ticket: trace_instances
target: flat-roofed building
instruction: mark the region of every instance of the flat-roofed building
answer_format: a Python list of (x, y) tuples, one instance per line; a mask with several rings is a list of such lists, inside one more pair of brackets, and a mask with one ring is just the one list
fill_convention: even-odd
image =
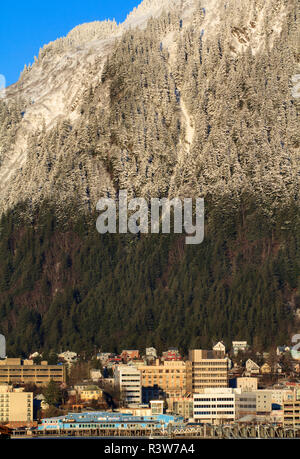
[(29, 423), (33, 421), (33, 393), (29, 392), (24, 392), (22, 388), (20, 389), (13, 389), (13, 386), (5, 384), (0, 384), (0, 424), (5, 423)]
[(122, 402), (126, 405), (140, 405), (142, 401), (141, 376), (141, 372), (133, 366), (125, 365), (120, 365), (116, 367), (114, 375), (115, 382), (115, 386), (120, 390), (120, 395)]
[(170, 361), (166, 360), (161, 363), (158, 358), (154, 365), (144, 365), (139, 367), (142, 376), (143, 398), (143, 402), (147, 403), (151, 400), (162, 398), (179, 397), (184, 395), (188, 390), (187, 386), (188, 370), (190, 363), (178, 360), (179, 361)]
[(284, 427), (289, 427), (296, 428), (300, 429), (300, 398), (299, 393), (295, 392), (293, 399), (294, 400), (287, 400), (283, 402), (283, 423)]
[(226, 358), (218, 358), (218, 353), (212, 350), (189, 350), (189, 360), (191, 363), (191, 368), (190, 385), (192, 393), (198, 393), (203, 392), (207, 388), (224, 388), (228, 387), (228, 362)]
[(243, 393), (241, 389), (225, 388), (206, 388), (202, 394), (194, 394), (193, 399), (193, 415), (195, 422), (203, 422), (217, 424), (228, 422), (232, 422), (246, 415), (252, 414), (256, 415), (256, 397), (255, 393)]
[(58, 365), (48, 365), (48, 362), (42, 361), (40, 365), (35, 365), (32, 360), (24, 360), (12, 358), (8, 358), (4, 360), (0, 360), (0, 383), (15, 384), (20, 384), (32, 383), (38, 385), (36, 386), (47, 385), (52, 380), (61, 384), (66, 382), (66, 373), (64, 364)]

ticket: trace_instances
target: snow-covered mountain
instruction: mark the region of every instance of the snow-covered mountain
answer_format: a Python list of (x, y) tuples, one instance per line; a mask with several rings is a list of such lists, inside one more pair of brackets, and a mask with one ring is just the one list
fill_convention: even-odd
[(189, 184), (198, 182), (197, 193), (204, 194), (215, 190), (237, 194), (245, 187), (261, 189), (255, 185), (266, 175), (279, 186), (278, 193), (289, 194), (291, 183), (298, 186), (297, 145), (294, 140), (297, 111), (292, 85), (299, 72), (299, 59), (296, 51), (297, 19), (298, 12), (296, 0), (144, 0), (127, 18), (123, 24), (108, 21), (79, 25), (67, 35), (45, 46), (31, 67), (25, 68), (18, 82), (7, 89), (7, 106), (1, 106), (0, 155), (0, 209), (10, 208), (23, 199), (36, 203), (48, 197), (63, 202), (73, 196), (92, 208), (102, 193), (114, 194), (119, 186), (131, 187), (133, 192), (140, 194), (152, 192), (162, 194), (189, 193)]

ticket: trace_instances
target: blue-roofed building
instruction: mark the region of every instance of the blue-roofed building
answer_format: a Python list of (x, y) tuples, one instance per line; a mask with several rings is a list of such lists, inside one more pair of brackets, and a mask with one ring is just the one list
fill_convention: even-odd
[(70, 413), (64, 416), (43, 419), (41, 424), (37, 427), (39, 431), (49, 431), (53, 430), (57, 431), (61, 430), (108, 429), (148, 429), (152, 428), (165, 430), (170, 426), (179, 427), (184, 425), (184, 419), (181, 417), (163, 414), (148, 416), (134, 416), (131, 414), (124, 414), (116, 412), (85, 412), (81, 413)]

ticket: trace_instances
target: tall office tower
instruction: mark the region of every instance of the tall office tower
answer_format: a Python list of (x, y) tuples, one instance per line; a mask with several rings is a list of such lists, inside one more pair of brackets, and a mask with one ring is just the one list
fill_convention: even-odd
[(194, 393), (201, 393), (207, 388), (224, 388), (228, 387), (228, 362), (226, 358), (221, 358), (217, 352), (208, 350), (189, 350), (189, 361), (191, 362), (190, 377), (189, 376), (191, 391)]
[(127, 405), (137, 405), (141, 404), (142, 399), (141, 378), (141, 371), (132, 366), (126, 365), (119, 365), (116, 369), (114, 374), (115, 382), (115, 387), (119, 388), (121, 397), (123, 402)]

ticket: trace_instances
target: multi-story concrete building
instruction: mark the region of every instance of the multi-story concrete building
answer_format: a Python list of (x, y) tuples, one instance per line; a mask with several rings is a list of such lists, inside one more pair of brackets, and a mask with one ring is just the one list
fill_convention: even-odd
[(142, 395), (141, 374), (140, 370), (139, 370), (133, 366), (125, 365), (120, 365), (116, 367), (114, 375), (115, 382), (115, 386), (120, 390), (120, 394), (121, 400), (125, 405), (140, 405), (142, 401)]
[(187, 377), (188, 373), (187, 369), (191, 366), (189, 362), (177, 361), (168, 361), (160, 362), (158, 358), (154, 365), (144, 365), (139, 367), (140, 372), (141, 370), (143, 393), (143, 402), (147, 403), (151, 400), (162, 398), (179, 397), (184, 395), (187, 391)]
[(300, 399), (299, 395), (295, 392), (293, 399), (294, 400), (288, 400), (283, 402), (283, 423), (284, 427), (300, 428)]
[(226, 388), (209, 388), (204, 389), (204, 393), (198, 394), (194, 394), (193, 399), (193, 415), (195, 422), (204, 422), (216, 424), (231, 422), (246, 415), (256, 413), (256, 396), (253, 392), (247, 393), (243, 393), (240, 389)]
[(226, 358), (218, 358), (218, 354), (214, 351), (200, 350), (191, 350), (189, 353), (189, 361), (191, 362), (190, 373), (188, 376), (187, 386), (190, 387), (193, 393), (198, 393), (203, 392), (207, 388), (224, 388), (228, 387), (228, 362)]
[(5, 384), (0, 384), (0, 423), (29, 423), (33, 421), (33, 393), (25, 392), (21, 389), (13, 389), (13, 386)]
[(0, 360), (0, 383), (8, 383), (6, 384), (19, 383), (24, 384), (29, 383), (33, 383), (39, 386), (48, 384), (52, 380), (58, 383), (65, 383), (66, 379), (66, 373), (64, 364), (58, 365), (48, 365), (47, 361), (42, 361), (40, 365), (35, 365), (32, 360), (22, 360), (18, 358), (8, 358), (4, 360)]
[(277, 405), (276, 409), (283, 407), (284, 403), (289, 401), (293, 401), (295, 397), (295, 390), (287, 388), (281, 389), (272, 388), (270, 389), (262, 389), (255, 391), (257, 398), (257, 414), (270, 414), (273, 408), (273, 405)]

